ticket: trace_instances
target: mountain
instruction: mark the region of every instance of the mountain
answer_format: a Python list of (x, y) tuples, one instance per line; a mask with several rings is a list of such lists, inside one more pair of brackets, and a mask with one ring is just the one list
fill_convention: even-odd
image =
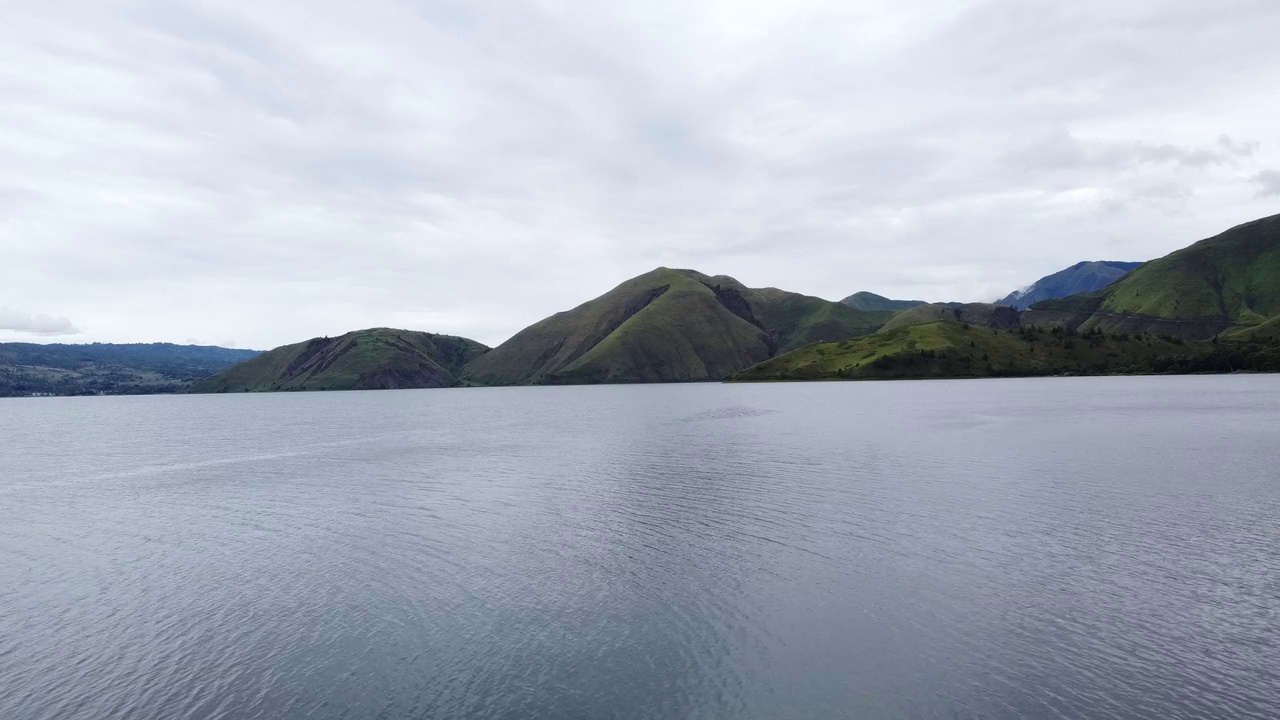
[(976, 303), (966, 304), (932, 304), (922, 305), (898, 314), (888, 321), (881, 330), (887, 331), (906, 326), (927, 324), (945, 320), (981, 327), (1007, 329), (1020, 327), (1020, 313), (1012, 307), (994, 304)]
[(863, 291), (854, 294), (841, 300), (840, 303), (858, 310), (874, 312), (879, 311), (887, 311), (894, 312), (907, 310), (927, 303), (923, 301), (911, 300), (894, 300), (869, 292)]
[(815, 341), (841, 339), (869, 333), (881, 326), (892, 313), (869, 313), (817, 298), (773, 289), (750, 289), (730, 277), (705, 275), (696, 271), (660, 268), (625, 282), (594, 300), (536, 323), (469, 365), (463, 375), (471, 382), (488, 385), (652, 382), (717, 380), (773, 356)]
[(317, 338), (271, 350), (193, 385), (189, 392), (204, 393), (322, 390), (352, 390), (453, 387), (460, 384), (457, 374), (467, 364), (489, 351), (486, 346), (468, 339), (406, 330), (377, 328), (351, 332), (335, 338)]
[(973, 327), (950, 318), (925, 323), (886, 328), (870, 336), (834, 343), (814, 344), (764, 362), (734, 375), (736, 381), (832, 380), (837, 379), (901, 379), (1169, 373), (1255, 371), (1280, 371), (1280, 344), (1188, 342), (1169, 336), (1111, 335), (1095, 330), (1081, 335), (1059, 328), (1026, 327), (1003, 329)]
[(957, 306), (923, 305), (898, 314), (876, 333), (862, 338), (810, 345), (763, 362), (734, 375), (736, 381), (1008, 376), (1078, 374), (1280, 371), (1280, 215), (1248, 223), (1138, 267), (1099, 290), (1036, 303), (1029, 310), (978, 304)]
[(1056, 299), (1078, 294), (1101, 290), (1143, 264), (1135, 262), (1096, 261), (1086, 261), (1040, 279), (1031, 285), (1014, 292), (995, 303), (1010, 306), (1020, 309), (1025, 309), (1042, 300)]
[(0, 396), (52, 395), (142, 394), (179, 392), (192, 382), (209, 376), (257, 355), (259, 351), (163, 343), (149, 344), (54, 344), (4, 343), (0, 346)]
[(1226, 331), (1239, 330), (1266, 322), (1280, 313), (1280, 214), (1245, 224), (1143, 265), (1101, 291), (1035, 303), (1024, 317), (1024, 323), (1077, 330), (1101, 329), (1110, 332), (1139, 332), (1168, 334), (1186, 339), (1208, 339)]

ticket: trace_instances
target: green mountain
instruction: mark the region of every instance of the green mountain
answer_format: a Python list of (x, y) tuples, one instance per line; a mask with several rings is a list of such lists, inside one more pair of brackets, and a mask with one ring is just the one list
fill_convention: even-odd
[(453, 387), (459, 384), (458, 373), (464, 366), (489, 351), (486, 346), (468, 339), (406, 330), (377, 328), (352, 332), (333, 338), (319, 338), (271, 350), (193, 385), (189, 392), (201, 393), (324, 390), (355, 390)]
[(257, 355), (259, 351), (164, 343), (144, 344), (58, 344), (0, 343), (0, 396), (128, 394), (178, 393), (192, 383)]
[(908, 310), (927, 303), (923, 301), (909, 300), (894, 300), (869, 292), (863, 291), (854, 294), (841, 300), (840, 303), (858, 310), (873, 312), (881, 312), (885, 311), (894, 312)]
[(983, 327), (1005, 329), (1020, 327), (1020, 313), (1012, 307), (985, 303), (970, 303), (966, 304), (929, 304), (916, 307), (896, 315), (885, 324), (881, 331), (886, 331), (902, 327), (926, 324), (946, 320)]
[(995, 303), (1024, 310), (1039, 301), (1062, 298), (1077, 294), (1098, 291), (1113, 283), (1142, 264), (1137, 262), (1097, 261), (1086, 261), (1040, 279), (1028, 287), (1016, 291)]
[(781, 355), (733, 375), (735, 381), (951, 378), (1170, 373), (1280, 372), (1280, 317), (1209, 340), (1189, 341), (1167, 334), (1155, 335), (1107, 332), (1095, 327), (1079, 333), (1071, 327), (1026, 325), (1021, 320), (1032, 313), (994, 304), (971, 304), (955, 306), (926, 305), (898, 314), (873, 335), (839, 341), (815, 343)]
[[(1210, 362), (1217, 348), (1209, 342), (1187, 343), (1176, 338), (1105, 334), (1098, 331), (1079, 335), (1057, 328), (985, 328), (968, 325), (951, 318), (924, 323), (887, 328), (871, 336), (833, 343), (817, 343), (770, 360), (736, 374), (734, 381), (955, 378), (1213, 371)], [(1267, 369), (1241, 361), (1231, 369)], [(1268, 357), (1268, 361), (1280, 368), (1280, 354)]]
[(599, 298), (530, 326), (465, 368), (465, 379), (487, 385), (656, 382), (718, 380), (773, 356), (816, 341), (841, 339), (874, 332), (892, 313), (868, 313), (817, 298), (773, 289), (751, 289), (726, 276), (707, 276), (695, 271), (660, 268), (623, 283)]
[(1023, 317), (1026, 324), (1083, 331), (1097, 328), (1110, 332), (1139, 332), (1167, 334), (1188, 339), (1208, 339), (1225, 332), (1263, 324), (1280, 313), (1280, 214), (1245, 224), (1143, 265), (1101, 291), (1037, 303)]

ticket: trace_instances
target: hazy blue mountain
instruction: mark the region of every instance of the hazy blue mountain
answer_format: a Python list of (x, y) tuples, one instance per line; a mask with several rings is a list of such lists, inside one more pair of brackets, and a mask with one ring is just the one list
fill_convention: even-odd
[(1142, 264), (1138, 262), (1096, 261), (1084, 261), (1058, 272), (1042, 278), (1026, 288), (1020, 289), (997, 301), (996, 304), (1011, 306), (1020, 309), (1026, 309), (1036, 302), (1066, 297), (1077, 294), (1092, 292), (1105, 288)]

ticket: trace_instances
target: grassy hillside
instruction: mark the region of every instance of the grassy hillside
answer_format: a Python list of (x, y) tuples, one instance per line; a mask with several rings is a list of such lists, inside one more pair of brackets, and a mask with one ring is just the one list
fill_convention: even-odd
[(1011, 307), (984, 303), (950, 305), (936, 304), (922, 305), (896, 315), (885, 324), (881, 331), (887, 331), (898, 328), (947, 320), (951, 320), (964, 324), (1001, 329), (1015, 328), (1020, 326), (1020, 313)]
[(723, 305), (712, 291), (694, 279), (672, 272), (656, 279), (665, 283), (653, 301), (628, 317), (584, 353), (542, 377), (545, 381), (553, 383), (639, 382), (681, 381), (717, 379), (771, 356), (769, 338), (757, 327)]
[(774, 355), (815, 341), (840, 339), (872, 332), (884, 323), (891, 313), (868, 313), (817, 298), (772, 289), (751, 289), (726, 276), (707, 276), (695, 271), (660, 268), (628, 281), (600, 297), (534, 324), (467, 367), (464, 374), (469, 381), (489, 385), (718, 380)]
[(1257, 342), (1280, 343), (1280, 314), (1263, 323), (1249, 327), (1239, 328), (1224, 335), (1224, 339), (1247, 342)]
[(1280, 314), (1280, 215), (1242, 225), (1142, 266), (1101, 291), (1037, 303), (1024, 318), (1024, 323), (1084, 330), (1099, 329), (1118, 332), (1160, 332), (1192, 339), (1206, 339), (1228, 330), (1252, 327)]
[(2, 343), (0, 347), (0, 396), (123, 394), (171, 393), (180, 391), (188, 385), (257, 355), (258, 351), (163, 343), (149, 344), (56, 344)]
[(319, 338), (274, 349), (193, 385), (190, 391), (200, 393), (419, 388), (451, 387), (460, 384), (456, 374), (464, 366), (486, 352), (486, 347), (468, 339), (413, 331), (380, 328), (352, 332), (335, 338)]
[(840, 303), (858, 310), (873, 312), (898, 312), (911, 309), (920, 305), (927, 304), (923, 301), (909, 300), (894, 300), (869, 292), (863, 291), (854, 294), (841, 300)]
[(1136, 262), (1096, 261), (1086, 261), (1040, 279), (1028, 287), (1010, 294), (996, 303), (1021, 309), (1025, 309), (1037, 302), (1066, 297), (1077, 294), (1098, 291), (1115, 282), (1143, 264)]
[(1176, 338), (1105, 334), (1098, 332), (1079, 335), (1058, 329), (1050, 330), (1034, 328), (998, 329), (969, 326), (954, 320), (942, 320), (887, 329), (867, 337), (833, 343), (818, 343), (764, 362), (737, 374), (733, 379), (745, 381), (782, 380), (944, 378), (1191, 371), (1194, 365), (1216, 351), (1211, 343), (1187, 343)]
[(860, 311), (819, 298), (784, 291), (774, 288), (748, 289), (732, 279), (721, 276), (711, 280), (726, 282), (721, 287), (736, 289), (747, 301), (760, 327), (778, 338), (773, 348), (777, 352), (786, 352), (813, 342), (841, 339), (868, 334), (880, 328), (896, 314), (894, 310)]

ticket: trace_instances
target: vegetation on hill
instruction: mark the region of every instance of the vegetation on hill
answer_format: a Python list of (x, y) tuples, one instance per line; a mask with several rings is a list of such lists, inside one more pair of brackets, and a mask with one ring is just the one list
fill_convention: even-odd
[(189, 392), (200, 393), (427, 388), (451, 387), (459, 384), (457, 373), (466, 365), (489, 350), (485, 345), (463, 338), (397, 329), (378, 328), (353, 332), (334, 338), (319, 338), (274, 349), (193, 385)]
[(870, 292), (862, 291), (845, 298), (840, 303), (858, 310), (873, 312), (898, 312), (911, 309), (918, 306), (927, 304), (923, 301), (911, 300), (894, 300)]
[(726, 276), (707, 276), (695, 271), (660, 268), (623, 283), (601, 297), (532, 325), (467, 367), (464, 376), (471, 382), (488, 385), (684, 381), (717, 380), (770, 357), (815, 341), (841, 339), (874, 332), (892, 313), (868, 313), (817, 298), (772, 289), (751, 289)]
[(264, 353), (160, 344), (127, 346), (0, 345), (0, 395), (148, 392), (219, 392), (410, 388), (491, 385), (858, 378), (972, 377), (1069, 374), (1264, 371), (1280, 370), (1280, 215), (1249, 223), (1129, 271), (1135, 263), (1082, 263), (1045, 279), (1009, 300), (1012, 304), (1123, 276), (1098, 290), (1040, 302), (1025, 311), (999, 304), (924, 303), (892, 300), (863, 291), (837, 303), (772, 288), (752, 289), (727, 276), (710, 276), (691, 270), (660, 268), (627, 281), (602, 296), (530, 326), (494, 350), (464, 338), (381, 328), (310, 340)]
[(882, 331), (913, 325), (918, 325), (947, 320), (952, 320), (965, 324), (1001, 329), (1020, 327), (1020, 313), (1011, 307), (993, 304), (977, 303), (969, 304), (935, 304), (923, 305), (901, 313), (895, 316), (886, 323)]
[(1224, 339), (1246, 342), (1262, 342), (1269, 343), (1273, 342), (1280, 343), (1280, 314), (1263, 323), (1249, 327), (1239, 328), (1223, 335)]
[(1040, 279), (1026, 288), (1014, 292), (995, 303), (1025, 310), (1038, 301), (1056, 299), (1078, 294), (1098, 291), (1110, 285), (1141, 265), (1137, 262), (1095, 261), (1086, 261)]
[(1245, 224), (1143, 265), (1102, 291), (1036, 303), (1024, 317), (1023, 323), (1085, 331), (1097, 328), (1110, 332), (1142, 332), (1170, 334), (1187, 339), (1209, 339), (1221, 333), (1259, 325), (1280, 314), (1280, 214)]
[(1238, 342), (1186, 342), (1177, 337), (1111, 334), (1096, 329), (1080, 334), (1061, 328), (1022, 327), (1006, 329), (982, 328), (948, 319), (887, 329), (867, 337), (832, 343), (818, 343), (769, 360), (739, 373), (733, 379), (741, 381), (956, 378), (993, 377), (1255, 371), (1280, 371), (1280, 345)]
[(4, 343), (0, 346), (0, 396), (130, 394), (177, 393), (191, 383), (257, 355), (258, 351), (163, 343), (149, 344), (54, 344)]

